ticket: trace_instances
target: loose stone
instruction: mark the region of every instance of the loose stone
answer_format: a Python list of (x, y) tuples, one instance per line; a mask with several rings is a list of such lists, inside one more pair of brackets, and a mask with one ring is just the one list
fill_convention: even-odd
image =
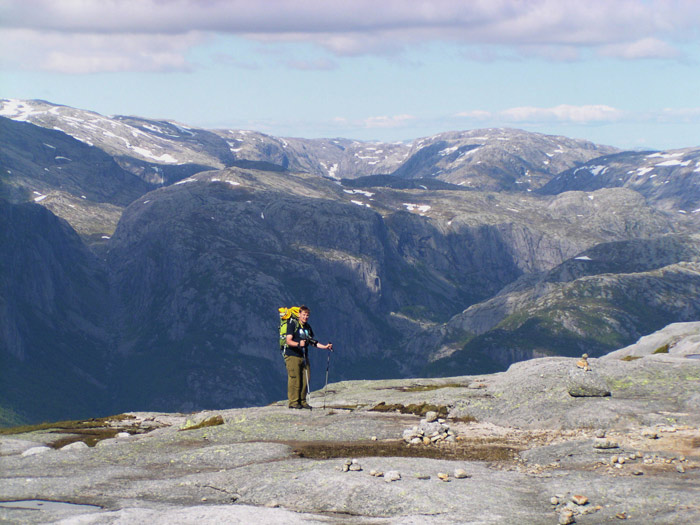
[(455, 469), (454, 473), (454, 477), (457, 479), (463, 479), (471, 477), (464, 469)]
[(448, 482), (450, 481), (449, 476), (449, 474), (440, 472), (442, 473), (438, 473), (437, 476), (441, 481)]
[(676, 464), (676, 468), (677, 472), (681, 473), (685, 473), (685, 469), (683, 465), (679, 463), (680, 464)]
[(425, 419), (427, 423), (431, 423), (436, 421), (438, 418), (438, 413), (434, 411), (428, 411), (425, 416)]
[(636, 476), (639, 476), (644, 474), (642, 470), (637, 469), (633, 471), (632, 470), (632, 474)]
[(578, 505), (583, 505), (587, 504), (589, 500), (586, 496), (582, 495), (575, 495), (573, 496), (572, 497), (572, 501)]
[(618, 443), (608, 439), (596, 439), (593, 444), (594, 448), (603, 450), (619, 448)]
[(554, 506), (558, 505), (559, 503), (559, 499), (555, 496), (551, 498), (550, 499), (550, 503)]
[(572, 511), (567, 509), (568, 510), (565, 510), (560, 513), (558, 523), (561, 525), (569, 525), (575, 523), (574, 514)]
[(384, 474), (384, 479), (387, 483), (388, 482), (396, 481), (401, 479), (401, 474), (397, 471), (389, 471)]

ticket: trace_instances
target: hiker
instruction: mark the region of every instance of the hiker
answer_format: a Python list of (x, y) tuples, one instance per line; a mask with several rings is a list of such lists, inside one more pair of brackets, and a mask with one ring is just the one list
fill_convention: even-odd
[(288, 407), (292, 409), (312, 409), (306, 400), (309, 387), (309, 370), (308, 347), (311, 345), (321, 349), (332, 350), (332, 344), (320, 344), (314, 338), (314, 333), (308, 321), (310, 311), (307, 306), (303, 305), (299, 308), (298, 320), (291, 317), (287, 322), (286, 339), (283, 354), (288, 375)]

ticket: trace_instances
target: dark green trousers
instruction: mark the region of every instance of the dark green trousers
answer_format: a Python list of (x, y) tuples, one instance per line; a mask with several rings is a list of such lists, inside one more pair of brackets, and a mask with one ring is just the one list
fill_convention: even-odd
[(309, 368), (302, 357), (290, 356), (284, 356), (285, 363), (288, 375), (288, 402), (289, 406), (306, 403)]

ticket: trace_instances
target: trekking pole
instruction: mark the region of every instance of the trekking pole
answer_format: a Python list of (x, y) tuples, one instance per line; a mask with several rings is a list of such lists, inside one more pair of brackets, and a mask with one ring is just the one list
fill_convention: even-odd
[(325, 380), (324, 393), (324, 397), (323, 408), (325, 411), (326, 407), (326, 395), (328, 380), (329, 375), (330, 357), (330, 353), (333, 351), (328, 349), (327, 354), (327, 363)]
[(311, 404), (310, 403), (310, 394), (309, 373), (309, 365), (308, 354), (305, 354), (304, 360), (305, 362), (305, 369), (307, 384), (307, 403)]

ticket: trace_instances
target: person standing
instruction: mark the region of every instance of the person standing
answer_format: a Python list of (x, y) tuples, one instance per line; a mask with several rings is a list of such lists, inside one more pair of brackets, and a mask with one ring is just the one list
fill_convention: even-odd
[(288, 375), (288, 408), (293, 409), (312, 409), (307, 400), (309, 377), (309, 366), (308, 349), (310, 345), (322, 349), (332, 350), (332, 344), (320, 344), (314, 338), (314, 333), (308, 321), (311, 310), (303, 304), (299, 309), (298, 319), (290, 318), (287, 323), (286, 339), (283, 354)]

